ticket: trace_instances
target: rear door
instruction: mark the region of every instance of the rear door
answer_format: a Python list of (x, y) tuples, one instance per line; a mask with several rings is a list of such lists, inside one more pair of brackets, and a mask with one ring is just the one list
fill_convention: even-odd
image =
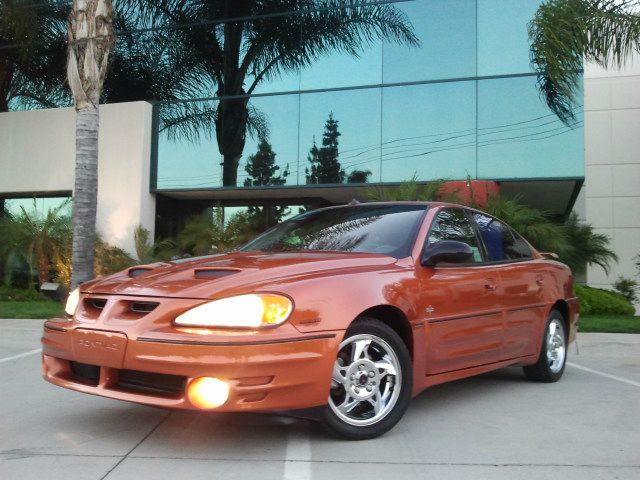
[(437, 374), (495, 362), (499, 360), (502, 344), (502, 313), (498, 295), (499, 283), (494, 267), (485, 265), (480, 242), (470, 217), (464, 209), (447, 207), (440, 210), (435, 216), (427, 236), (426, 245), (445, 240), (454, 240), (466, 243), (474, 250), (474, 261), (464, 265), (416, 266), (420, 287), (419, 307), (425, 319), (426, 374)]
[(495, 218), (475, 211), (473, 216), (485, 245), (489, 261), (494, 264), (495, 271), (502, 287), (502, 301), (505, 309), (504, 340), (499, 360), (516, 358), (536, 353), (540, 339), (540, 324), (544, 321), (546, 309), (544, 298), (544, 277), (538, 261), (534, 260), (531, 249), (524, 239), (509, 227)]

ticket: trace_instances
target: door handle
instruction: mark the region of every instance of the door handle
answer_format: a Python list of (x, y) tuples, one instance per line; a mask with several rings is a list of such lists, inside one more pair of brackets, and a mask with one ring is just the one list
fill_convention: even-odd
[(486, 281), (484, 285), (485, 289), (489, 291), (495, 291), (496, 289), (496, 288), (495, 284), (491, 281)]
[(543, 286), (544, 284), (544, 278), (541, 276), (537, 276), (536, 279), (536, 284), (539, 286)]

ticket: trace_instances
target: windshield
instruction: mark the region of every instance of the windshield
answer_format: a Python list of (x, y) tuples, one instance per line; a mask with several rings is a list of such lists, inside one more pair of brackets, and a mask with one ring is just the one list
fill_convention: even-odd
[(295, 251), (331, 251), (376, 253), (401, 258), (408, 256), (427, 207), (426, 205), (360, 205), (325, 209), (307, 212), (282, 223), (264, 233), (251, 242), (242, 247), (241, 251), (259, 251), (272, 252)]

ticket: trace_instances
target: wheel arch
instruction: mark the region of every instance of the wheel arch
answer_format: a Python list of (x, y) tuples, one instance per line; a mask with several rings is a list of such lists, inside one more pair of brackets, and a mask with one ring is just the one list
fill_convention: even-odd
[(356, 318), (367, 317), (375, 319), (387, 325), (398, 334), (406, 346), (412, 359), (414, 358), (414, 342), (412, 330), (410, 323), (406, 315), (400, 308), (390, 305), (378, 305), (369, 308), (360, 313)]
[(556, 310), (562, 315), (565, 329), (565, 332), (567, 340), (570, 338), (570, 311), (569, 306), (566, 300), (560, 299), (555, 302), (549, 311)]

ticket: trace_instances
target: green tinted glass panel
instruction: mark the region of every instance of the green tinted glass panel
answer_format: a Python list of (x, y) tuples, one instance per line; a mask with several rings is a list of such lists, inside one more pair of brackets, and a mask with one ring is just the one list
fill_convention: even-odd
[[(275, 164), (279, 169), (273, 172), (273, 177), (279, 177), (285, 180), (287, 185), (297, 184), (298, 156), (299, 94), (287, 95), (255, 97), (250, 100), (250, 113), (253, 117), (255, 125), (247, 136), (244, 149), (241, 158), (238, 170), (238, 186), (243, 186), (245, 181), (253, 178), (246, 169), (247, 164), (252, 156), (257, 153), (260, 134), (259, 129), (263, 129), (272, 152), (275, 154)], [(289, 173), (285, 177), (285, 171)]]
[[(349, 181), (349, 177), (356, 183), (361, 183), (365, 178), (367, 183), (380, 181), (381, 106), (381, 88), (373, 88), (347, 91), (302, 94), (300, 98), (301, 102), (300, 119), (300, 168), (298, 174), (299, 184), (307, 184), (305, 169), (310, 169), (312, 165), (309, 161), (310, 151), (315, 143), (318, 148), (322, 148), (326, 124), (330, 114), (338, 122), (337, 129), (339, 134), (337, 158), (344, 173), (343, 183)], [(338, 183), (335, 178), (320, 183)]]
[(387, 182), (405, 181), (415, 176), (420, 181), (438, 179), (462, 179), (475, 174), (476, 163), (475, 152), (476, 127), (475, 82), (457, 82), (453, 83), (432, 84), (383, 88), (382, 181)]
[(577, 122), (575, 126), (569, 127), (560, 122), (541, 99), (536, 88), (536, 77), (522, 77), (489, 80), (478, 82), (478, 177), (484, 179), (498, 179), (580, 177), (584, 175), (583, 145), (583, 118), (581, 105), (575, 107)]
[(476, 76), (476, 0), (416, 0), (414, 1), (396, 3), (397, 8), (407, 16), (411, 24), (419, 45), (400, 44), (396, 42), (385, 41), (383, 50), (384, 60), (384, 83), (390, 83)]
[[(181, 104), (157, 106), (161, 120), (159, 127), (157, 154), (157, 188), (163, 190), (213, 188), (221, 186), (221, 170), (220, 166), (221, 158), (216, 141), (214, 117), (218, 102), (190, 102)], [(206, 115), (207, 121), (200, 125), (197, 136), (175, 123), (177, 119), (183, 118), (189, 115)]]
[(478, 76), (505, 74), (522, 73), (531, 71), (529, 56), (528, 23), (532, 20), (538, 7), (543, 2), (540, 0), (477, 0), (478, 14), (477, 22), (478, 42)]

